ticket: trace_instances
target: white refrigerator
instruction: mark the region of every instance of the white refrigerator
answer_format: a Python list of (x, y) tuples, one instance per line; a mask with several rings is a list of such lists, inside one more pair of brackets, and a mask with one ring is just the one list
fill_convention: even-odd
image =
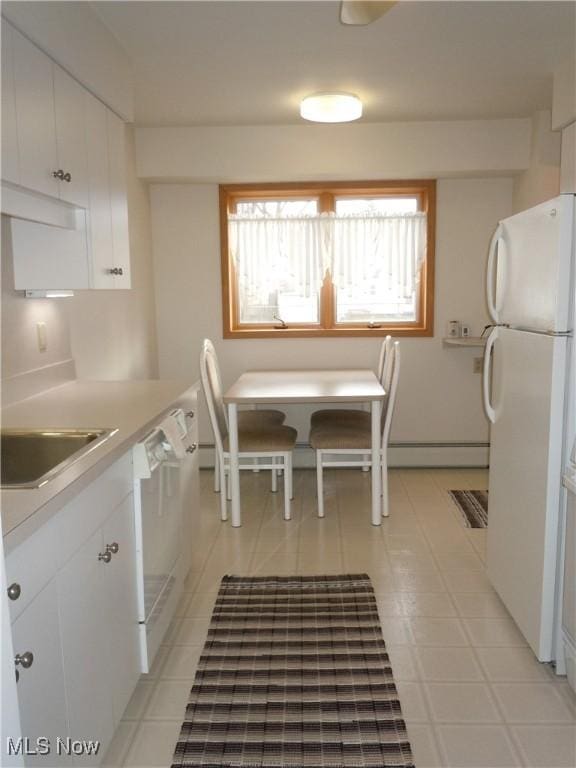
[(486, 414), (491, 423), (487, 549), (487, 575), (540, 662), (556, 661), (559, 674), (564, 670), (561, 634), (561, 618), (566, 490), (562, 485), (562, 475), (575, 434), (576, 371), (573, 337), (576, 284), (574, 226), (576, 196), (563, 195), (500, 222), (490, 244), (487, 273), (487, 300), (494, 327), (487, 341), (484, 360), (483, 395)]

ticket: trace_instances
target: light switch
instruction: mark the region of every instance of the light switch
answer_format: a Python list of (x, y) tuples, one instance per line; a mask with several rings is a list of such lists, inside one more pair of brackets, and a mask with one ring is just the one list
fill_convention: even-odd
[(46, 322), (38, 322), (36, 326), (37, 328), (37, 333), (38, 349), (41, 353), (47, 350), (47, 337)]

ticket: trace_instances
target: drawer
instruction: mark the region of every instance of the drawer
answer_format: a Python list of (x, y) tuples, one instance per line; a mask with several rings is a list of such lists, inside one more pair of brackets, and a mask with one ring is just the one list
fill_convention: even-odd
[(57, 568), (56, 552), (58, 544), (56, 519), (52, 519), (34, 533), (6, 556), (5, 560), (11, 622), (15, 620), (55, 575)]
[(61, 568), (100, 527), (133, 489), (132, 451), (130, 451), (106, 469), (106, 470), (58, 513), (55, 519), (58, 530), (57, 568)]

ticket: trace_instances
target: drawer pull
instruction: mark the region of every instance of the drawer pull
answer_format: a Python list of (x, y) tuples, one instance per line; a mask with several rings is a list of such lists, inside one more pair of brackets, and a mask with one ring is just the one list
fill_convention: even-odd
[(21, 586), (17, 583), (12, 583), (7, 590), (8, 597), (13, 601), (17, 600), (20, 596), (21, 592)]
[(119, 550), (119, 546), (117, 542), (114, 542), (111, 544), (106, 545), (106, 552), (108, 552), (112, 554), (117, 554)]
[(30, 668), (32, 666), (34, 659), (33, 653), (28, 651), (22, 654), (16, 654), (14, 661), (15, 661), (15, 665), (19, 665), (26, 669)]
[(123, 269), (118, 267), (108, 269), (110, 275), (122, 276), (123, 274)]
[(103, 561), (104, 563), (108, 563), (111, 561), (112, 555), (110, 551), (106, 551), (103, 553), (99, 553), (98, 558), (99, 561)]
[(194, 443), (193, 444), (187, 447), (186, 450), (187, 453), (192, 454), (196, 451), (197, 447), (197, 445), (198, 444)]
[(192, 410), (185, 412), (185, 416), (190, 419), (193, 419), (195, 415), (195, 412)]

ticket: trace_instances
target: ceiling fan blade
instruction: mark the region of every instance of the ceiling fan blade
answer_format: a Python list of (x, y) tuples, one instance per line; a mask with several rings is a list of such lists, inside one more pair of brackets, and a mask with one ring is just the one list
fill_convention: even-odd
[(398, 0), (388, 2), (379, 0), (342, 0), (340, 7), (340, 22), (347, 25), (368, 25), (379, 18), (396, 5)]

